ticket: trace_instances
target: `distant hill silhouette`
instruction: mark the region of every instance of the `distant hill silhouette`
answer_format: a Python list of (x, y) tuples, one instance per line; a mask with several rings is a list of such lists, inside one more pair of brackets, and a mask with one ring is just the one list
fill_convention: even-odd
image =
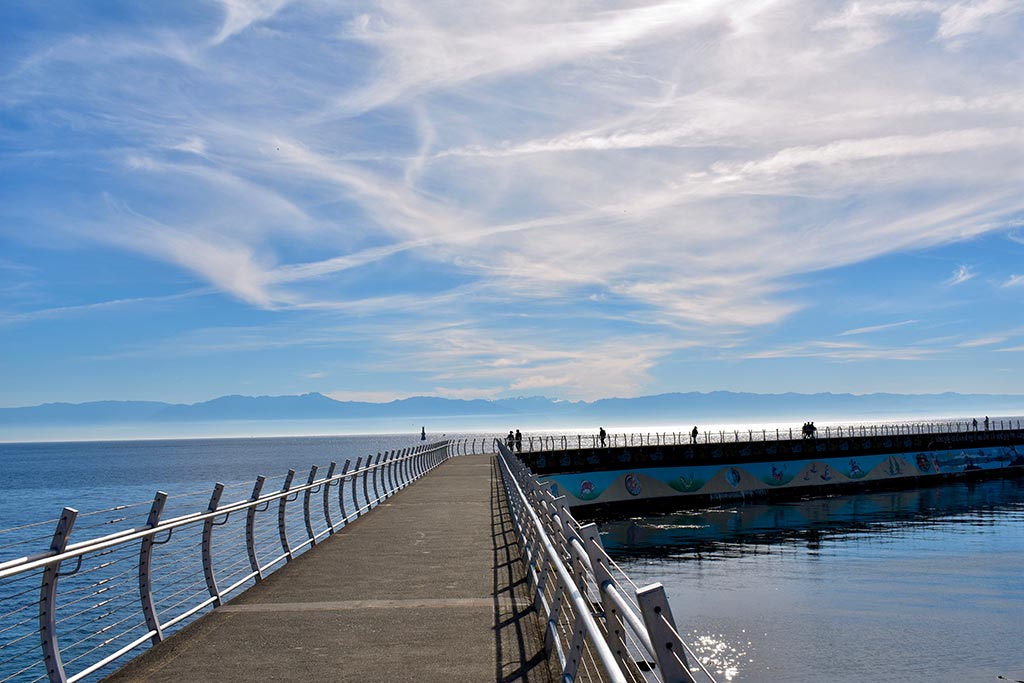
[(30, 407), (0, 408), (0, 426), (27, 426), (205, 422), (249, 420), (313, 420), (367, 418), (419, 418), (509, 416), (543, 416), (550, 419), (602, 422), (657, 422), (688, 423), (693, 421), (760, 419), (806, 417), (810, 419), (934, 415), (1024, 414), (1024, 396), (977, 394), (902, 394), (878, 393), (861, 395), (824, 393), (810, 394), (793, 393), (765, 394), (717, 391), (661, 394), (631, 398), (611, 398), (592, 401), (566, 401), (534, 396), (492, 400), (463, 400), (420, 396), (382, 403), (339, 401), (318, 393), (283, 396), (249, 396), (233, 395), (193, 404), (175, 404), (147, 401), (102, 401), (77, 404), (51, 403)]

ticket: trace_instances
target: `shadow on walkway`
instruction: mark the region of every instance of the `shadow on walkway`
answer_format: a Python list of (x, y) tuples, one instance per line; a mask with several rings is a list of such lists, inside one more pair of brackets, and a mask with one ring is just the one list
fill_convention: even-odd
[(496, 664), (495, 679), (496, 683), (522, 683), (553, 682), (558, 680), (556, 668), (549, 660), (543, 646), (543, 620), (534, 607), (512, 519), (501, 482), (500, 465), (495, 457), (492, 469), (491, 522), (494, 558), (494, 625)]

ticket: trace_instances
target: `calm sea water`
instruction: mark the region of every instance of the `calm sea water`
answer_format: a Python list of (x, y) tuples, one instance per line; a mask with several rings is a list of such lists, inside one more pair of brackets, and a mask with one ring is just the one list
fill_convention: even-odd
[(839, 683), (869, 680), (926, 681), (995, 681), (1000, 674), (1016, 681), (1024, 677), (1024, 480), (1010, 480), (772, 504), (748, 504), (602, 523), (608, 549), (638, 585), (663, 582), (679, 626), (721, 680), (741, 682), (828, 681)]
[[(998, 675), (1024, 680), (1024, 481), (1015, 480), (773, 504), (748, 504), (601, 523), (608, 549), (640, 586), (657, 580), (665, 584), (680, 628), (722, 681), (748, 682), (885, 679), (907, 681), (994, 681)], [(168, 514), (204, 508), (215, 480), (229, 485), (230, 499), (246, 498), (257, 474), (268, 475), (268, 488), (278, 485), (289, 467), (304, 481), (310, 467), (420, 444), (416, 434), (367, 436), (136, 441), (45, 444), (0, 444), (0, 529), (56, 518), (64, 505), (86, 512), (139, 501), (134, 513), (143, 518), (156, 489), (171, 493)], [(31, 532), (49, 534), (50, 527), (37, 527)], [(137, 523), (128, 512), (123, 525)]]
[(265, 491), (278, 487), (289, 468), (297, 470), (296, 481), (305, 481), (312, 464), (320, 465), (322, 475), (331, 461), (338, 462), (339, 471), (344, 461), (422, 444), (418, 434), (351, 436), (161, 440), (8, 444), (0, 443), (0, 529), (57, 518), (65, 505), (84, 512), (151, 500), (158, 489), (170, 494), (166, 516), (185, 506), (190, 510), (204, 509), (215, 482), (225, 483), (235, 495), (225, 494), (225, 501), (246, 498), (257, 475), (268, 476)]

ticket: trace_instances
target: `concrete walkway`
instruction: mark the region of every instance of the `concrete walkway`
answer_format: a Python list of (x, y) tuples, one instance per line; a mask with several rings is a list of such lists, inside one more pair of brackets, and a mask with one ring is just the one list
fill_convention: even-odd
[(541, 624), (533, 608), (495, 464), (492, 456), (465, 456), (451, 460), (221, 608), (210, 613), (104, 680), (112, 682), (217, 682), (292, 681), (545, 682), (558, 680), (544, 655)]

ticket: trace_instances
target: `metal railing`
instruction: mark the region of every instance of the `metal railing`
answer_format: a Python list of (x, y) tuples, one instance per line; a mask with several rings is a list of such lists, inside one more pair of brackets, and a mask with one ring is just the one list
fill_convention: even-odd
[(537, 611), (545, 621), (545, 647), (549, 655), (557, 658), (564, 682), (582, 681), (695, 683), (694, 675), (713, 683), (715, 679), (680, 637), (661, 583), (639, 588), (605, 552), (596, 524), (580, 525), (572, 516), (563, 497), (555, 497), (499, 439), (495, 441), (503, 482)]
[[(141, 526), (103, 533), (126, 519), (130, 505), (111, 508), (93, 524), (91, 514), (66, 507), (51, 534), (39, 523), (0, 531), (0, 550), (41, 545), (46, 550), (0, 562), (0, 681), (71, 683), (85, 680), (116, 661), (156, 643), (270, 573), (429, 472), (454, 454), (447, 441), (345, 462), (339, 474), (333, 462), (323, 477), (314, 465), (304, 483), (295, 485), (295, 471), (289, 471), (280, 490), (264, 492), (266, 477), (258, 477), (248, 497), (234, 502), (221, 502), (227, 487), (216, 483), (205, 509), (162, 520), (169, 495), (158, 491)], [(71, 544), (72, 531), (100, 530), (103, 535)]]
[[(661, 446), (687, 445), (693, 443), (732, 443), (799, 439), (803, 437), (800, 428), (787, 428), (701, 431), (693, 438), (690, 432), (607, 433), (603, 441), (598, 433), (525, 435), (519, 444), (509, 445), (504, 437), (498, 436), (497, 440), (510, 449), (520, 452), (534, 452), (575, 450), (610, 447)], [(843, 438), (924, 434), (949, 434), (1021, 429), (1021, 420), (999, 419), (990, 421), (987, 429), (981, 421), (976, 424), (972, 420), (844, 425), (827, 425), (816, 429), (816, 437), (834, 437)], [(454, 439), (451, 448), (460, 455), (494, 452), (490, 448), (495, 436)]]

